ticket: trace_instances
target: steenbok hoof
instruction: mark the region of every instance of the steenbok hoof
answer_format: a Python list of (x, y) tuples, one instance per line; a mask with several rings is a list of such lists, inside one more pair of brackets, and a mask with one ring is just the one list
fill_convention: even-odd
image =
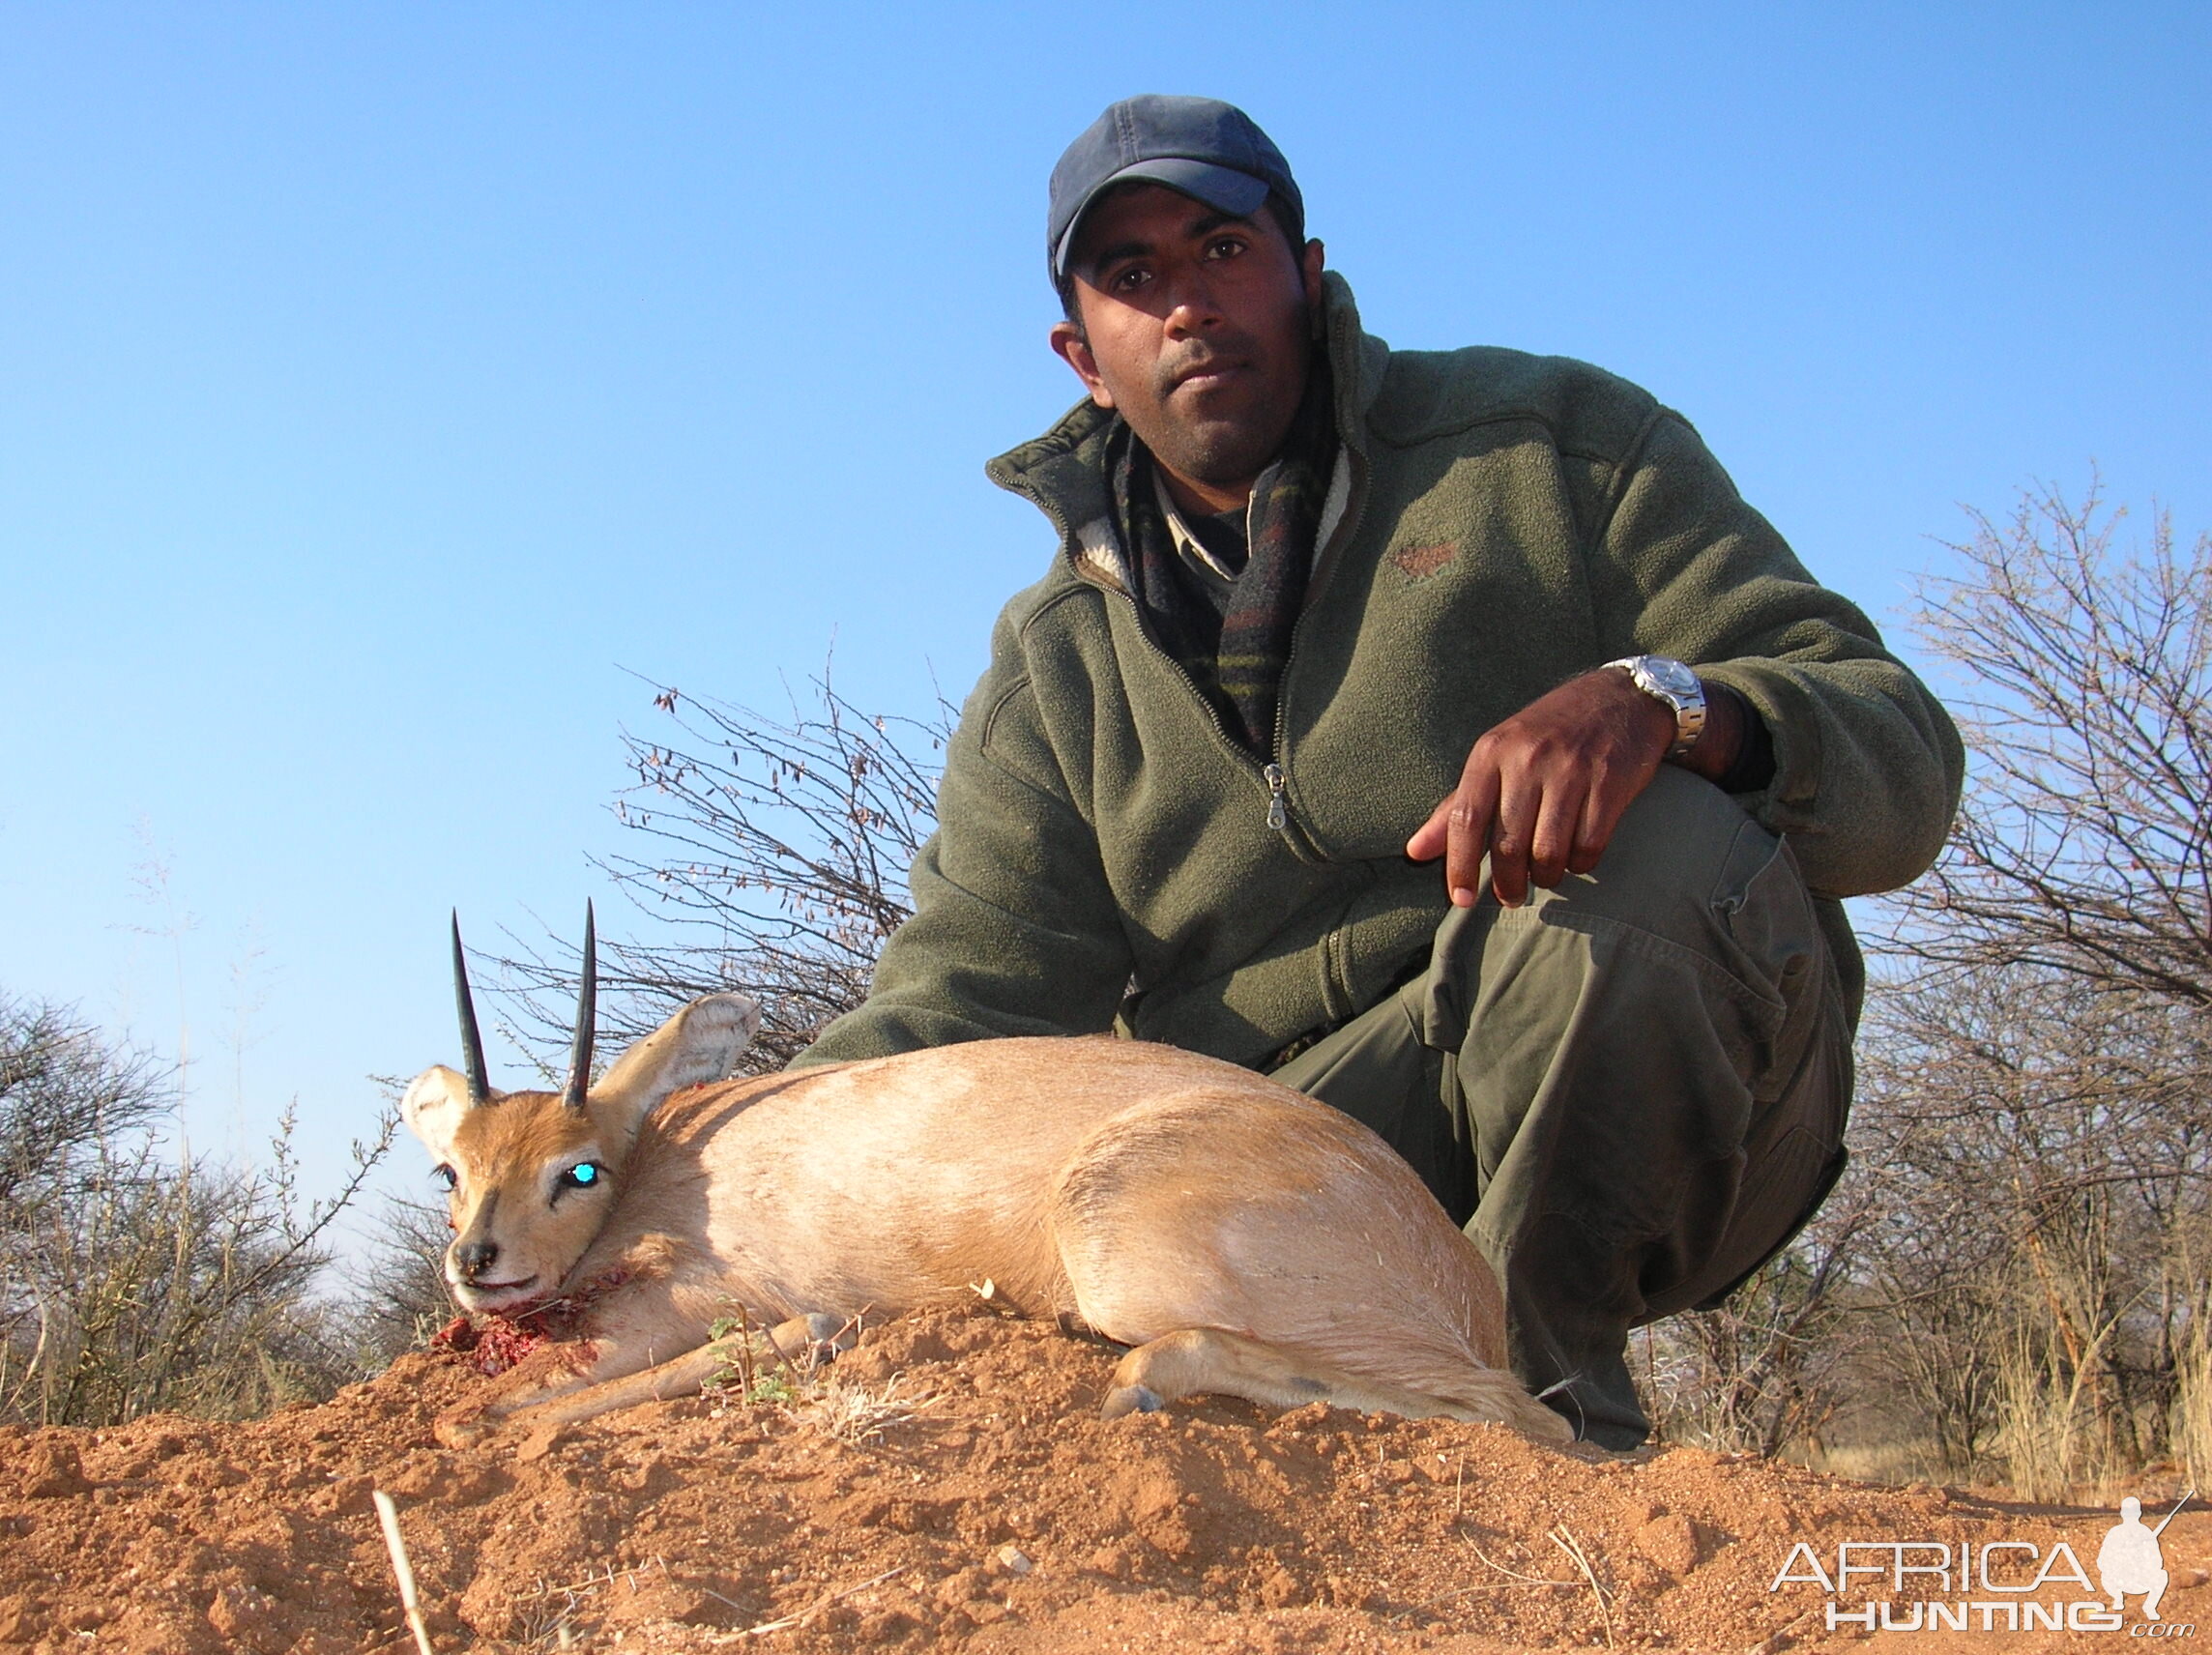
[(852, 1349), (858, 1341), (858, 1328), (853, 1321), (823, 1313), (815, 1313), (791, 1319), (770, 1330), (768, 1337), (784, 1358), (810, 1372)]
[(1101, 1408), (1101, 1419), (1113, 1419), (1134, 1412), (1150, 1413), (1160, 1411), (1165, 1406), (1165, 1400), (1156, 1392), (1141, 1383), (1117, 1387), (1108, 1394)]

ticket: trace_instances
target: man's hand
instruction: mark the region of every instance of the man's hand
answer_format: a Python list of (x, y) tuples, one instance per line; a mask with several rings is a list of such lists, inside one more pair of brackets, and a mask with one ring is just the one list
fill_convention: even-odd
[[(1446, 885), (1455, 907), (1473, 907), (1482, 857), (1491, 856), (1492, 888), (1508, 908), (1524, 902), (1530, 883), (1552, 888), (1568, 873), (1585, 874), (1595, 868), (1628, 804), (1648, 785), (1674, 740), (1675, 719), (1667, 705), (1639, 689), (1624, 670), (1600, 669), (1570, 681), (1487, 732), (1472, 748), (1456, 792), (1442, 801), (1407, 844), (1407, 856), (1418, 862), (1444, 857)], [(1746, 708), (1732, 692), (1707, 683), (1708, 721), (1704, 734), (1683, 763), (1708, 779), (1726, 774), (1741, 742)]]

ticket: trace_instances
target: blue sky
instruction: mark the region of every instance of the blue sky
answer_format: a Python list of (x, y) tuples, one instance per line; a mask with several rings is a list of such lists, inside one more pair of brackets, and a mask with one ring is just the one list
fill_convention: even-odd
[(574, 922), (616, 828), (622, 728), (651, 729), (650, 691), (624, 669), (727, 699), (771, 705), (835, 650), (840, 686), (870, 709), (925, 711), (934, 681), (957, 698), (980, 668), (992, 615), (1049, 555), (1041, 519), (984, 481), (980, 462), (1049, 423), (1076, 391), (1044, 345), (1043, 180), (1061, 147), (1110, 100), (1139, 90), (1208, 92), (1241, 103), (1283, 146), (1369, 328), (1402, 348), (1501, 343), (1594, 360), (1680, 407), (1819, 576), (1888, 617), (1972, 503), (1995, 509), (2035, 478), (2170, 506), (2185, 531), (2212, 525), (2212, 10), (2199, 5), (1059, 7), (116, 6), (3, 4), (0, 25), (0, 990), (64, 1001), (166, 1053), (192, 1044), (194, 1144), (247, 1151), (296, 1095), (315, 1181), (375, 1109), (367, 1076), (453, 1059), (443, 916), (457, 904), (478, 936)]

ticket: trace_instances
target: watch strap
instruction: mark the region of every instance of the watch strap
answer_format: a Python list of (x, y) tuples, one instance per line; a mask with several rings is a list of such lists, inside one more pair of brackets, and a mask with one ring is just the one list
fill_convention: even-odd
[(1703, 735), (1706, 721), (1706, 699), (1703, 686), (1692, 668), (1673, 658), (1643, 653), (1606, 662), (1601, 670), (1620, 669), (1627, 672), (1636, 687), (1667, 705), (1675, 713), (1675, 739), (1666, 756), (1672, 760), (1687, 754)]

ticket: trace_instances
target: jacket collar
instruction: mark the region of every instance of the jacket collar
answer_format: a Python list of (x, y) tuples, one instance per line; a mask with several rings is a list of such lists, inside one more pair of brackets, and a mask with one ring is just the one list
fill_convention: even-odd
[[(1042, 435), (988, 462), (985, 469), (992, 481), (1036, 505), (1061, 532), (1063, 551), (1081, 575), (1127, 590), (1129, 582), (1112, 524), (1104, 463), (1106, 440), (1114, 416), (1085, 398)], [(1324, 343), (1335, 377), (1337, 431), (1347, 450), (1364, 460), (1367, 448), (1366, 416), (1380, 391), (1390, 352), (1385, 342), (1362, 333), (1352, 290), (1339, 274), (1324, 273)]]

